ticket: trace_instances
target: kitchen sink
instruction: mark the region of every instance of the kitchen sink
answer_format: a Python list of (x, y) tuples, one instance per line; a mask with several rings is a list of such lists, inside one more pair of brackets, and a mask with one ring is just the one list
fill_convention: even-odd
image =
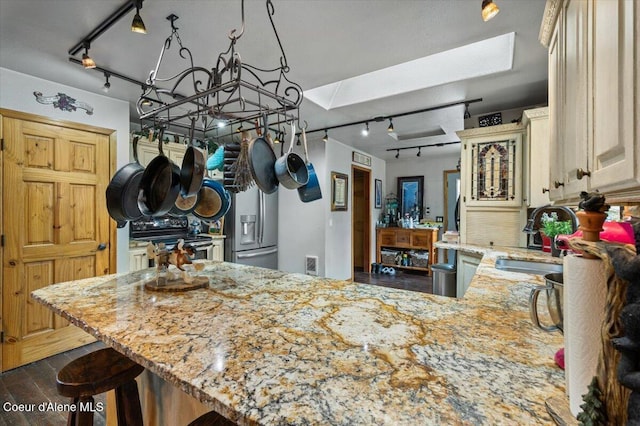
[(542, 262), (508, 259), (498, 259), (494, 267), (499, 270), (514, 272), (543, 275), (554, 272), (559, 273), (563, 273), (563, 265), (561, 264), (546, 263)]

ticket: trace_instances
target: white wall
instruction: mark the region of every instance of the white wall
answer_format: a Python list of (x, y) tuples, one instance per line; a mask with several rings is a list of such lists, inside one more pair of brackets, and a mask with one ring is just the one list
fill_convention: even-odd
[[(128, 102), (115, 99), (70, 87), (0, 67), (0, 107), (2, 108), (34, 114), (56, 119), (80, 123), (115, 130), (117, 138), (117, 164), (118, 168), (129, 162), (129, 107)], [(60, 92), (80, 101), (86, 102), (94, 108), (93, 115), (87, 115), (82, 108), (72, 112), (62, 110), (55, 108), (50, 104), (41, 104), (36, 101), (33, 91), (41, 92), (45, 96), (53, 96)], [(129, 271), (129, 260), (128, 255), (129, 243), (128, 227), (118, 230), (117, 236), (117, 272)]]
[(397, 178), (407, 176), (424, 176), (424, 182), (423, 217), (429, 217), (434, 220), (438, 216), (444, 216), (444, 178), (443, 174), (444, 170), (454, 170), (457, 165), (460, 153), (442, 155), (438, 155), (437, 152), (433, 153), (432, 150), (437, 150), (438, 147), (423, 150), (420, 158), (414, 154), (410, 157), (403, 159), (402, 156), (398, 159), (388, 160), (386, 166), (386, 172), (387, 180), (382, 182), (385, 189), (385, 196), (390, 193), (397, 194)]
[[(308, 138), (310, 158), (318, 177), (323, 198), (309, 203), (301, 203), (296, 191), (279, 188), (279, 269), (283, 271), (305, 273), (305, 255), (318, 255), (318, 275), (336, 279), (350, 279), (352, 275), (351, 241), (352, 237), (352, 185), (353, 181), (351, 173), (353, 148), (332, 139), (325, 143), (321, 140), (322, 134)], [(331, 171), (343, 173), (349, 177), (348, 190), (348, 211), (331, 211)], [(381, 210), (374, 208), (374, 179), (385, 180), (385, 161), (372, 156), (371, 175), (371, 240), (370, 257), (375, 260), (375, 223)]]

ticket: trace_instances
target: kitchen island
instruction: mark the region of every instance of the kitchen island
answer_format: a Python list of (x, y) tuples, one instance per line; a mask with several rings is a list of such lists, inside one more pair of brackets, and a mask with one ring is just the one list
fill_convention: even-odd
[(441, 424), (553, 424), (543, 404), (548, 397), (564, 397), (564, 372), (554, 365), (553, 355), (562, 345), (562, 335), (536, 329), (529, 319), (528, 298), (531, 287), (543, 284), (542, 277), (487, 269), (484, 279), (475, 280), (463, 300), (220, 262), (205, 262), (205, 272), (210, 278), (209, 288), (180, 293), (145, 291), (143, 283), (154, 275), (153, 269), (57, 284), (32, 292), (34, 298), (115, 349), (238, 424), (414, 425)]

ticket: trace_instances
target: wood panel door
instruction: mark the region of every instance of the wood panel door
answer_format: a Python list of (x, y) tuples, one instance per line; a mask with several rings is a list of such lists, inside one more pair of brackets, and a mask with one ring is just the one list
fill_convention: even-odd
[(103, 275), (110, 272), (111, 250), (115, 250), (115, 244), (111, 244), (110, 220), (106, 207), (105, 191), (109, 181), (111, 152), (109, 135), (48, 123), (38, 122), (4, 116), (3, 121), (4, 144), (2, 175), (4, 189), (2, 199), (4, 244), (2, 281), (3, 285), (2, 300), (4, 340), (2, 347), (2, 367), (3, 371), (91, 342), (95, 339), (31, 299), (30, 292), (54, 283)]

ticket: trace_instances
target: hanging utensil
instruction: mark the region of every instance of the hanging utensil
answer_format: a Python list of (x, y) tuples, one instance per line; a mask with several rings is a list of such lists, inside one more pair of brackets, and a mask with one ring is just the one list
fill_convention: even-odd
[(305, 158), (305, 162), (308, 173), (308, 181), (306, 185), (302, 186), (297, 189), (300, 200), (305, 203), (317, 200), (322, 198), (321, 190), (318, 179), (313, 166), (309, 160), (306, 133), (306, 121), (305, 123), (305, 127), (302, 128), (302, 135)]
[(144, 167), (139, 163), (137, 147), (139, 139), (137, 135), (133, 140), (133, 155), (135, 161), (124, 166), (115, 173), (106, 189), (106, 195), (107, 209), (109, 214), (117, 223), (118, 228), (124, 227), (128, 221), (139, 219), (142, 215), (137, 202), (140, 183), (144, 171)]
[(197, 194), (202, 184), (205, 171), (205, 159), (203, 153), (194, 146), (194, 133), (196, 118), (192, 116), (189, 137), (189, 145), (183, 158), (182, 165), (180, 172), (180, 182), (181, 188), (180, 192), (183, 197), (189, 197)]
[(282, 185), (289, 189), (296, 189), (308, 183), (308, 171), (304, 160), (297, 154), (292, 151), (295, 143), (295, 122), (292, 122), (292, 135), (289, 149), (285, 155), (276, 160), (275, 166), (275, 170), (277, 178)]
[[(258, 137), (252, 140), (249, 146), (248, 154), (251, 173), (254, 181), (260, 190), (267, 194), (277, 191), (279, 182), (276, 176), (275, 169), (276, 155), (266, 137), (259, 134)], [(263, 114), (264, 135), (266, 135), (268, 130), (267, 114)]]
[(241, 149), (237, 159), (232, 169), (235, 175), (234, 178), (234, 184), (240, 192), (245, 191), (253, 185), (254, 181), (251, 174), (248, 153), (250, 138), (248, 130), (241, 133), (241, 143), (240, 145)]

